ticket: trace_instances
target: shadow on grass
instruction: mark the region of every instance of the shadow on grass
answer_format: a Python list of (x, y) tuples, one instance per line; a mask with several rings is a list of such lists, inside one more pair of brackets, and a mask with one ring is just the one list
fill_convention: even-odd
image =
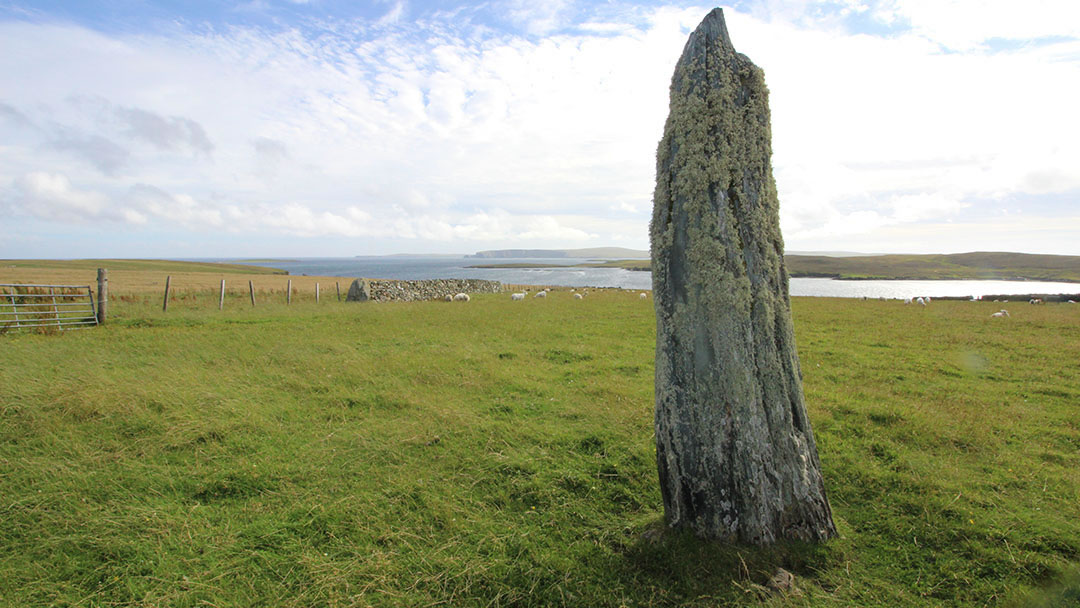
[[(833, 543), (783, 542), (764, 547), (698, 539), (690, 531), (669, 529), (660, 519), (646, 524), (623, 550), (625, 568), (620, 574), (627, 589), (634, 589), (641, 604), (690, 604), (702, 602), (712, 605), (718, 600), (737, 605), (791, 593), (802, 595), (801, 588), (807, 580), (813, 580), (816, 587), (828, 590), (828, 586), (816, 577), (817, 572), (834, 566), (843, 560), (840, 549)], [(780, 568), (795, 575), (794, 589), (781, 591), (770, 584)]]
[(1070, 571), (1057, 582), (1048, 588), (1023, 595), (1006, 604), (1007, 606), (1017, 608), (1071, 608), (1080, 607), (1080, 565)]

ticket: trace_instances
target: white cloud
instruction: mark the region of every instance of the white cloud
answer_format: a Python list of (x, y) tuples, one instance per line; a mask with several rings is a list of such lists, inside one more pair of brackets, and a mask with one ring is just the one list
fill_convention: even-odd
[(405, 2), (400, 0), (393, 3), (392, 7), (383, 16), (378, 19), (377, 24), (383, 26), (394, 24), (401, 20), (405, 11)]
[[(646, 245), (656, 143), (661, 135), (672, 68), (687, 38), (708, 7), (644, 9), (611, 5), (594, 14), (574, 2), (500, 4), (500, 12), (528, 34), (521, 36), (472, 23), (461, 10), (450, 17), (417, 17), (404, 2), (387, 3), (382, 24), (327, 23), (321, 29), (232, 27), (136, 35), (106, 35), (77, 26), (0, 22), (0, 80), (21, 83), (4, 91), (0, 106), (0, 179), (21, 212), (56, 221), (134, 221), (223, 232), (257, 230), (262, 234), (398, 238), (403, 250), (417, 240), (436, 241), (452, 252), (479, 242), (514, 246), (516, 241)], [(983, 210), (980, 201), (1080, 190), (1080, 121), (1069, 120), (1080, 97), (1080, 43), (1046, 36), (1076, 36), (1072, 4), (1037, 3), (1012, 10), (997, 1), (978, 11), (971, 0), (962, 2), (901, 0), (806, 2), (765, 4), (756, 16), (726, 10), (735, 46), (764, 68), (771, 93), (775, 168), (787, 245), (795, 250), (832, 239), (823, 249), (844, 249), (843, 239), (950, 221), (963, 224)], [(889, 36), (855, 35), (837, 24), (854, 14), (898, 26)], [(1042, 37), (1038, 43), (989, 48), (988, 39)], [(988, 18), (956, 20), (949, 11)], [(35, 213), (25, 202), (45, 201)]]
[(1051, 37), (1080, 37), (1080, 4), (1069, 0), (1028, 0), (1022, 3), (1006, 0), (893, 0), (878, 4), (884, 19), (909, 21), (915, 32), (950, 49), (964, 51), (980, 48), (992, 39), (1027, 40)]
[(99, 193), (75, 188), (65, 175), (43, 172), (32, 172), (19, 177), (14, 182), (9, 191), (9, 197), (14, 211), (41, 219), (65, 222), (82, 223), (101, 220), (125, 222), (135, 224), (145, 223), (146, 217), (136, 211), (114, 205), (109, 198)]

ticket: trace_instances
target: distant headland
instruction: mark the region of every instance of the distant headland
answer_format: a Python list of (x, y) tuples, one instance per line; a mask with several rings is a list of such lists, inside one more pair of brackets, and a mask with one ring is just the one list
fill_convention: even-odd
[(481, 251), (464, 257), (485, 259), (498, 258), (539, 258), (543, 259), (566, 258), (611, 259), (647, 259), (651, 256), (648, 250), (636, 250), (618, 247), (597, 247), (595, 248), (571, 249), (513, 249)]
[[(785, 262), (790, 276), (794, 278), (829, 278), (851, 280), (1008, 280), (1080, 282), (1080, 256), (1047, 255), (1004, 252), (978, 252), (955, 254), (869, 254), (811, 253), (786, 253)], [(598, 255), (570, 255), (565, 252), (606, 251), (617, 251), (619, 248), (599, 248), (590, 250), (504, 250), (496, 252), (479, 252), (469, 258), (585, 258), (606, 260), (574, 264), (583, 267), (609, 267), (640, 271), (651, 271), (647, 252), (642, 256), (614, 255), (610, 257)], [(526, 263), (483, 264), (472, 266), (480, 268), (541, 268), (559, 264)], [(524, 253), (543, 251), (544, 255)]]

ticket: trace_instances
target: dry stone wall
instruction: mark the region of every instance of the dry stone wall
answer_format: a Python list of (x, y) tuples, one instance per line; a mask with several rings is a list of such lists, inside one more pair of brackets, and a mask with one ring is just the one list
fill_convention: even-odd
[(479, 293), (497, 293), (502, 291), (502, 284), (496, 281), (469, 279), (395, 280), (381, 279), (368, 280), (371, 301), (416, 301), (444, 299), (446, 295), (454, 295), (458, 293), (474, 294)]

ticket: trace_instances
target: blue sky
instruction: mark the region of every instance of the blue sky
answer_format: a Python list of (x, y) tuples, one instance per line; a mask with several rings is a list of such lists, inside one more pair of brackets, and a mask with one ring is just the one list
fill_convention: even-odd
[[(400, 253), (470, 253), (480, 249), (615, 246), (647, 249), (656, 144), (662, 134), (670, 75), (687, 36), (712, 5), (642, 2), (252, 0), (248, 2), (0, 1), (0, 258), (330, 256)], [(1009, 2), (997, 0), (760, 0), (723, 5), (734, 44), (764, 69), (771, 96), (775, 175), (780, 195), (782, 227), (788, 250), (899, 252), (1018, 251), (1080, 255), (1080, 5), (1072, 0)]]

